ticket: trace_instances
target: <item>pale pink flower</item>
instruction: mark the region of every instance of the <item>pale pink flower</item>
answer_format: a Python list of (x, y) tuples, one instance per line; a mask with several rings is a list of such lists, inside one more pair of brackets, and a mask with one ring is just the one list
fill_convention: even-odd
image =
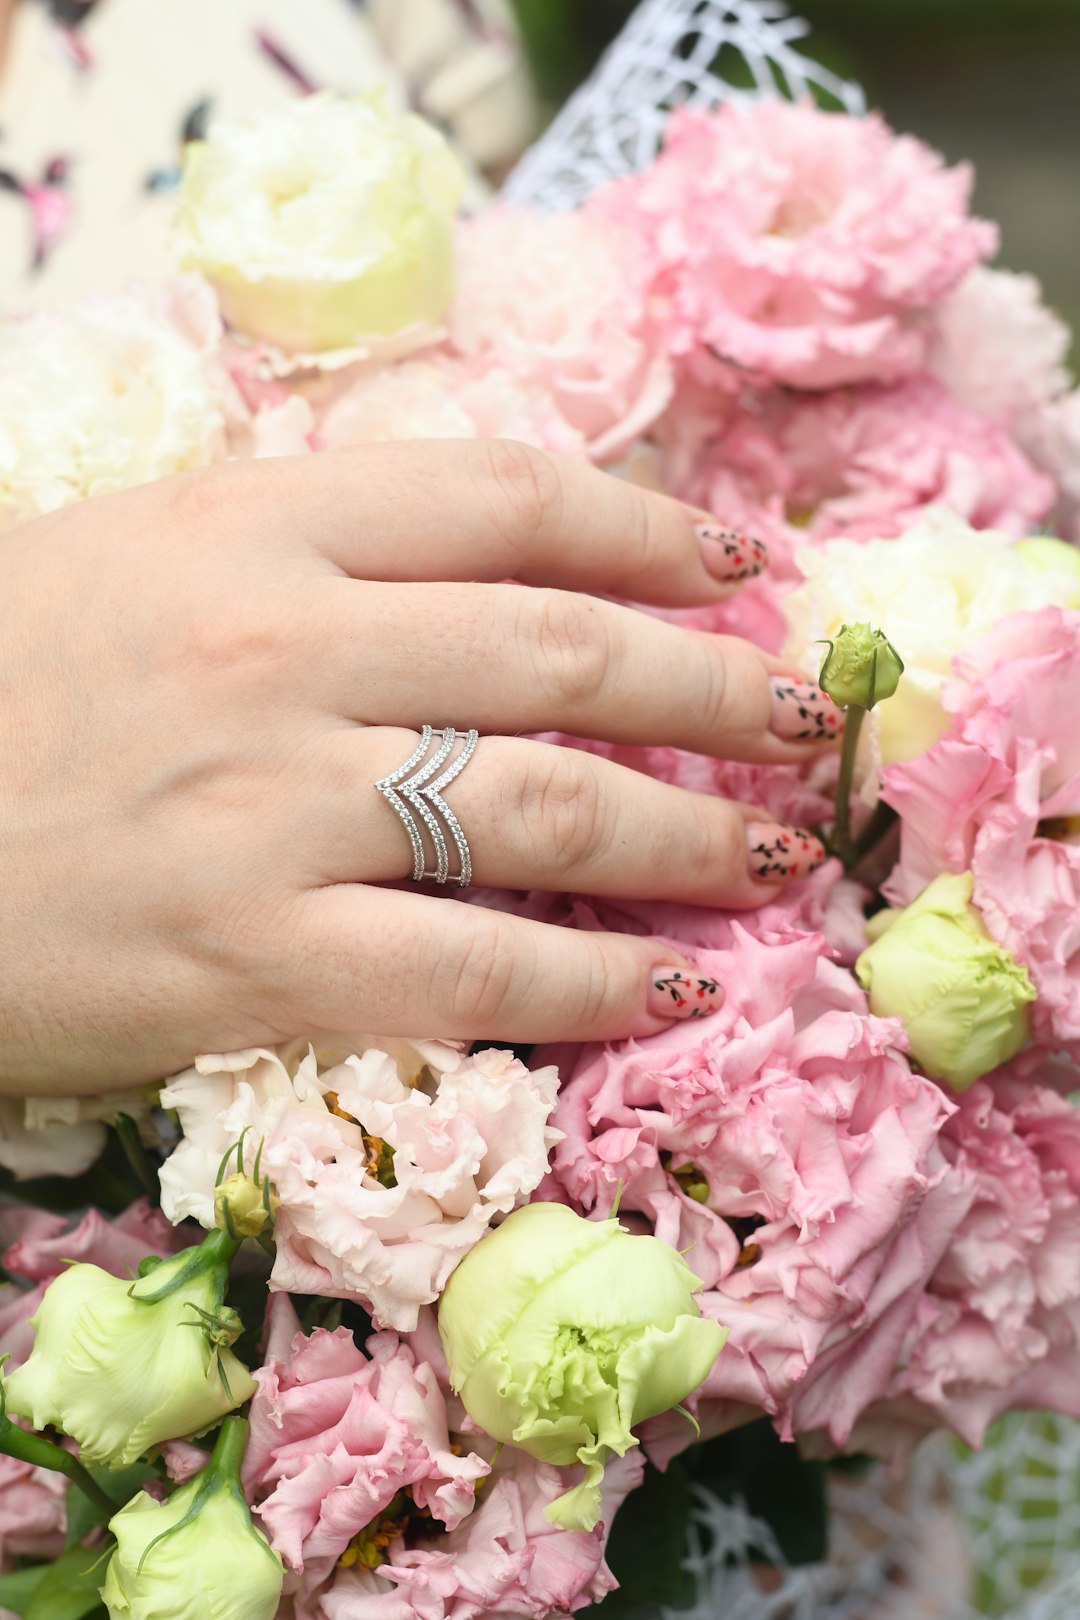
[(374, 1335), (361, 1353), (346, 1329), (295, 1336), (288, 1361), (273, 1360), (255, 1373), (258, 1389), (250, 1409), (251, 1433), (244, 1465), (245, 1486), (274, 1545), (294, 1570), (302, 1571), (307, 1561), (341, 1557), (350, 1541), (406, 1490), (414, 1506), (452, 1530), (472, 1510), (476, 1482), (490, 1472), (488, 1462), (473, 1453), (459, 1455), (451, 1448), (446, 1408), (435, 1367), (419, 1358), (409, 1343), (388, 1332)]
[(516, 379), (506, 367), (496, 363), (483, 367), (460, 361), (440, 351), (377, 370), (359, 370), (316, 403), (320, 448), (339, 449), (363, 444), (418, 439), (511, 438), (546, 449), (579, 456), (585, 455), (585, 439), (563, 416), (549, 395)]
[(178, 1107), (187, 1138), (162, 1171), (163, 1205), (172, 1218), (190, 1212), (209, 1225), (216, 1161), (245, 1130), (244, 1160), (250, 1170), (258, 1153), (279, 1201), (275, 1219), (276, 1256), (271, 1287), (359, 1300), (381, 1325), (412, 1330), (420, 1307), (436, 1299), (457, 1262), (484, 1235), (493, 1219), (524, 1202), (543, 1176), (553, 1135), (548, 1125), (558, 1081), (555, 1069), (528, 1070), (506, 1051), (488, 1050), (467, 1057), (447, 1045), (388, 1041), (357, 1052), (341, 1039), (304, 1052), (303, 1045), (203, 1059), (161, 1093), (164, 1105)]
[(945, 707), (953, 716), (951, 730), (924, 755), (886, 770), (882, 796), (901, 813), (901, 860), (885, 888), (890, 900), (908, 904), (940, 871), (974, 872), (973, 900), (994, 937), (1028, 968), (1039, 994), (1032, 1008), (1034, 1034), (1047, 1045), (1080, 1054), (1080, 759), (1076, 709), (1080, 680), (1080, 614), (1047, 608), (1039, 612), (1013, 614), (954, 659), (955, 679), (945, 687)]
[(596, 461), (614, 460), (651, 426), (669, 400), (674, 382), (664, 339), (649, 300), (649, 253), (636, 234), (582, 213), (545, 216), (494, 207), (459, 226), (456, 261), (457, 291), (448, 319), (451, 348), (474, 362), (487, 360), (508, 371), (529, 392), (551, 400), (567, 423), (587, 441), (589, 455)]
[[(965, 1207), (965, 1195), (938, 1148), (938, 1135), (953, 1107), (933, 1083), (912, 1073), (901, 1054), (903, 1026), (868, 1015), (864, 998), (851, 976), (825, 960), (823, 940), (808, 935), (773, 944), (756, 940), (732, 922), (730, 949), (699, 953), (699, 965), (726, 988), (719, 1013), (641, 1041), (584, 1048), (562, 1089), (556, 1119), (567, 1138), (556, 1148), (543, 1196), (562, 1196), (578, 1208), (606, 1215), (621, 1186), (620, 1212), (643, 1215), (659, 1237), (684, 1253), (705, 1284), (701, 1307), (731, 1329), (728, 1344), (693, 1404), (707, 1427), (718, 1428), (763, 1408), (790, 1434), (792, 1402), (816, 1365), (862, 1341), (878, 1324), (911, 1314)], [(682, 1419), (681, 1445), (693, 1437)]]
[[(867, 1447), (884, 1454), (903, 1452), (926, 1431), (946, 1424), (970, 1444), (980, 1445), (989, 1424), (1006, 1411), (1034, 1407), (1080, 1417), (1080, 1177), (1080, 1114), (1071, 1102), (1031, 1081), (1022, 1062), (971, 1088), (942, 1130), (941, 1149), (974, 1187), (970, 1209), (953, 1235), (881, 1377), (876, 1399), (844, 1437), (857, 1449)], [(796, 1427), (835, 1430), (835, 1409), (851, 1371), (842, 1358), (828, 1377), (796, 1407)]]
[(1041, 286), (1033, 276), (980, 266), (973, 267), (939, 303), (933, 313), (928, 368), (960, 404), (1012, 431), (1031, 413), (1062, 394), (1070, 383), (1065, 363), (1072, 337), (1064, 322), (1043, 304)]
[(1080, 543), (1080, 389), (1076, 389), (1047, 405), (1025, 423), (1025, 441), (1030, 455), (1058, 484), (1058, 495), (1053, 524), (1054, 533)]
[(970, 167), (945, 168), (939, 156), (910, 136), (896, 136), (876, 115), (854, 118), (780, 100), (725, 105), (716, 113), (682, 109), (671, 116), (663, 151), (651, 168), (598, 194), (591, 211), (633, 228), (653, 249), (655, 295), (669, 300), (683, 347), (721, 371), (806, 389), (904, 377), (922, 368), (928, 344), (927, 312), (977, 260), (993, 255), (998, 240), (995, 227), (969, 217)]
[(65, 1540), (67, 1481), (58, 1472), (39, 1468), (4, 1455), (0, 1459), (0, 1573), (7, 1573), (14, 1567), (16, 1559), (51, 1560), (63, 1552)]
[(566, 1487), (565, 1473), (508, 1446), (478, 1498), (476, 1509), (454, 1530), (429, 1542), (394, 1541), (378, 1570), (344, 1569), (331, 1576), (328, 1584), (296, 1605), (296, 1620), (483, 1620), (507, 1620), (510, 1615), (545, 1620), (597, 1602), (617, 1585), (603, 1558), (612, 1517), (623, 1499), (641, 1482), (642, 1461), (633, 1454), (610, 1462), (604, 1477), (604, 1520), (591, 1532), (559, 1530), (544, 1517), (544, 1510)]
[[(891, 387), (870, 386), (809, 396), (773, 391), (718, 415), (715, 435), (703, 443), (692, 465), (668, 481), (680, 497), (721, 515), (730, 526), (761, 537), (770, 549), (770, 572), (777, 578), (792, 573), (792, 552), (807, 540), (839, 537), (864, 541), (899, 534), (929, 506), (944, 504), (975, 528), (1025, 535), (1050, 513), (1056, 496), (1051, 478), (1037, 470), (1000, 427), (955, 401), (935, 379), (922, 376)], [(662, 429), (679, 446), (678, 410)]]

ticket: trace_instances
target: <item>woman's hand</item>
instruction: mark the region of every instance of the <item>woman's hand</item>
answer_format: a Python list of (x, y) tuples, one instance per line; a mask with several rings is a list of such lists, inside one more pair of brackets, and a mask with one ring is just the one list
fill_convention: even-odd
[(686, 630), (580, 592), (599, 591), (662, 605), (710, 603), (752, 564), (679, 503), (507, 442), (398, 445), (202, 471), (69, 508), (5, 537), (0, 647), (0, 1088), (76, 1093), (156, 1078), (186, 1064), (197, 1051), (232, 1049), (326, 1029), (536, 1041), (649, 1033), (682, 1012), (668, 981), (685, 963), (643, 938), (558, 929), (413, 888), (407, 832), (374, 783), (407, 759), (423, 722), (481, 731), (474, 758), (445, 792), (471, 843), (475, 884), (754, 907), (821, 856), (815, 840), (797, 850), (750, 809), (665, 785), (588, 753), (520, 739), (518, 733), (553, 729), (612, 742), (668, 745), (745, 760), (795, 761), (838, 728), (839, 710), (789, 675), (748, 643)]

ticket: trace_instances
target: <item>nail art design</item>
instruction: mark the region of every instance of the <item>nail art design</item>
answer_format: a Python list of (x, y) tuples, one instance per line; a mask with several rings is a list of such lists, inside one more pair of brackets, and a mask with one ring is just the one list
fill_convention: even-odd
[(717, 980), (674, 967), (659, 967), (652, 972), (649, 1011), (659, 1018), (694, 1019), (703, 1018), (718, 1010), (725, 998)]
[(696, 525), (696, 531), (706, 568), (713, 577), (727, 583), (739, 582), (760, 575), (768, 565), (768, 554), (765, 545), (758, 539), (742, 535), (736, 531), (707, 522)]
[(840, 736), (844, 727), (844, 712), (814, 683), (796, 677), (772, 675), (770, 682), (772, 695), (770, 729), (774, 735), (789, 741), (816, 741), (834, 739)]
[(758, 880), (773, 882), (805, 877), (823, 863), (827, 853), (820, 840), (809, 831), (773, 823), (754, 822), (747, 825), (750, 872)]

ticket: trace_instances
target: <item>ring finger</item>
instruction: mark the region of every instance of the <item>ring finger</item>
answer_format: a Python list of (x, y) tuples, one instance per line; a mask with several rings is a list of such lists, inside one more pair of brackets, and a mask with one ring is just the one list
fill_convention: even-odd
[[(445, 801), (465, 832), (472, 859), (472, 883), (483, 887), (574, 892), (747, 909), (758, 906), (788, 880), (805, 876), (825, 859), (824, 848), (812, 833), (775, 822), (764, 812), (712, 796), (689, 792), (580, 750), (515, 738), (483, 737), (468, 764), (445, 790)], [(321, 772), (323, 812), (309, 832), (315, 882), (393, 881), (411, 876), (414, 853), (400, 818), (373, 785), (405, 762), (418, 746), (416, 732), (378, 727), (339, 734), (337, 772)], [(423, 838), (429, 867), (434, 853), (430, 835), (417, 814), (413, 819)], [(452, 873), (458, 870), (453, 840), (447, 835)], [(328, 799), (325, 786), (332, 780), (338, 784)]]

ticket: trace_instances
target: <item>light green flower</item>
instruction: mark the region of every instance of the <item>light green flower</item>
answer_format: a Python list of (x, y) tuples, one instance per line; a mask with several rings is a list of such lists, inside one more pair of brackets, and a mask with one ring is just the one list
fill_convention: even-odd
[(267, 1620), (271, 1620), (278, 1608), (283, 1581), (282, 1562), (253, 1524), (238, 1478), (249, 1426), (242, 1419), (227, 1418), (208, 1466), (161, 1504), (143, 1492), (134, 1497), (109, 1523), (118, 1543), (107, 1568), (102, 1596), (112, 1620)]
[(1037, 994), (1026, 969), (990, 936), (977, 909), (971, 903), (973, 876), (970, 872), (938, 876), (906, 910), (880, 913), (867, 930), (878, 936), (856, 961), (855, 972), (868, 994), (872, 1013), (903, 1019), (913, 1057), (925, 1073), (959, 1090), (967, 1089), (976, 1079), (1012, 1058), (1029, 1038), (1029, 1005)]
[(439, 1305), (439, 1324), (453, 1388), (458, 1391), (470, 1416), (491, 1435), (553, 1465), (584, 1464), (585, 1479), (545, 1509), (546, 1517), (563, 1528), (591, 1529), (601, 1517), (600, 1484), (607, 1458), (637, 1444), (632, 1427), (675, 1406), (704, 1380), (725, 1342), (728, 1330), (701, 1316), (693, 1295), (700, 1282), (677, 1252), (654, 1237), (629, 1235), (615, 1219), (594, 1223), (557, 1204), (535, 1203), (519, 1208), (466, 1256), (452, 1275)]
[(160, 1263), (133, 1284), (86, 1263), (75, 1264), (50, 1284), (32, 1322), (37, 1334), (31, 1357), (7, 1379), (7, 1409), (30, 1420), (37, 1430), (52, 1424), (77, 1441), (84, 1462), (120, 1468), (133, 1462), (155, 1443), (200, 1433), (254, 1393), (254, 1380), (229, 1348), (243, 1326), (236, 1314), (223, 1306), (229, 1259), (237, 1246), (223, 1232), (214, 1232), (201, 1244)]
[(297, 99), (238, 121), (219, 120), (212, 125), (207, 140), (187, 145), (174, 228), (174, 248), (184, 268), (202, 271), (215, 286), (225, 317), (240, 331), (291, 352), (325, 351), (357, 345), (442, 319), (453, 295), (453, 226), (464, 183), (462, 169), (439, 133), (417, 116), (392, 114), (379, 96), (342, 97), (328, 92)]
[(1056, 604), (1067, 609), (1080, 610), (1080, 549), (1062, 540), (1047, 536), (1033, 536), (1020, 541), (1016, 548), (1017, 555), (1031, 571), (1043, 581)]
[(855, 706), (868, 709), (895, 693), (904, 668), (901, 658), (884, 634), (867, 623), (842, 624), (830, 642), (819, 674), (819, 685), (841, 708)]

